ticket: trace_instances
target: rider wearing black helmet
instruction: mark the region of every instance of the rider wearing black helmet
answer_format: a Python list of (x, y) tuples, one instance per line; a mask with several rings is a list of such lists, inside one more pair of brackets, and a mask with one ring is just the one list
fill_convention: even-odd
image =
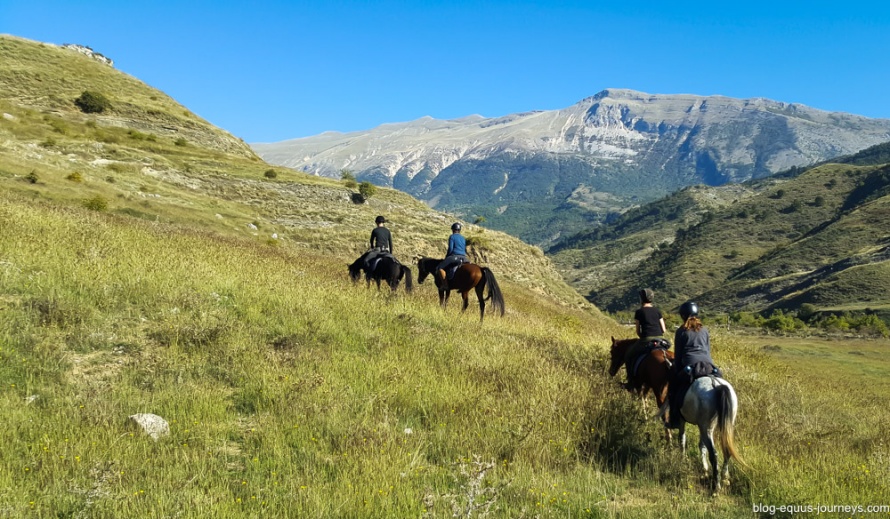
[(440, 287), (447, 288), (447, 281), (446, 270), (455, 264), (469, 263), (469, 260), (466, 255), (466, 241), (464, 237), (461, 233), (462, 227), (459, 222), (454, 222), (451, 227), (452, 233), (448, 241), (448, 247), (445, 258), (438, 266), (437, 270), (440, 282)]
[(371, 234), (370, 241), (370, 249), (364, 256), (364, 269), (369, 270), (372, 260), (383, 254), (392, 254), (392, 239), (391, 232), (384, 226), (386, 219), (382, 216), (377, 216), (375, 220), (376, 226)]
[(675, 358), (671, 370), (668, 399), (670, 406), (670, 422), (667, 427), (676, 428), (680, 425), (680, 410), (683, 396), (695, 378), (715, 374), (719, 376), (719, 369), (715, 366), (711, 357), (711, 347), (708, 329), (703, 325), (699, 317), (699, 307), (694, 301), (687, 301), (681, 305), (679, 312), (683, 323), (677, 330), (675, 334)]

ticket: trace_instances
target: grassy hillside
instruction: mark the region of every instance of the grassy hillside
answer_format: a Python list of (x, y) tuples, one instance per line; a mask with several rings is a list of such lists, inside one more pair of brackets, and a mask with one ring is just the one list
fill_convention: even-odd
[[(431, 291), (394, 295), (349, 284), (331, 258), (255, 242), (17, 196), (7, 196), (0, 212), (4, 221), (15, 222), (0, 241), (0, 328), (4, 458), (0, 462), (0, 503), (11, 516), (352, 517), (452, 516), (452, 511), (490, 502), (492, 517), (589, 517), (748, 517), (751, 503), (880, 502), (889, 451), (879, 437), (888, 415), (870, 396), (887, 368), (871, 350), (859, 351), (875, 362), (867, 387), (832, 375), (838, 390), (848, 391), (842, 407), (818, 390), (821, 379), (803, 378), (771, 357), (775, 349), (757, 349), (715, 332), (715, 357), (743, 396), (737, 440), (751, 469), (733, 470), (734, 486), (718, 498), (707, 497), (696, 455), (665, 449), (651, 403), (632, 400), (607, 377), (604, 338), (618, 331), (613, 323), (504, 282), (511, 312), (480, 326), (475, 317), (438, 309)], [(127, 415), (146, 411), (169, 420), (172, 434), (155, 442), (127, 424)]]
[[(193, 225), (232, 236), (252, 237), (260, 244), (277, 234), (279, 244), (318, 251), (349, 262), (365, 250), (375, 215), (384, 213), (391, 222), (397, 257), (409, 263), (414, 255), (443, 256), (452, 216), (432, 210), (409, 196), (385, 188), (363, 205), (351, 202), (352, 191), (334, 181), (270, 166), (259, 160), (246, 146), (222, 131), (200, 121), (162, 93), (104, 65), (72, 51), (3, 36), (0, 43), (7, 53), (0, 62), (0, 77), (13, 77), (0, 93), (0, 177), (6, 190), (78, 205), (88, 200), (104, 201), (108, 211), (150, 221)], [(585, 304), (561, 279), (540, 250), (504, 234), (468, 225), (466, 234), (479, 244), (476, 251), (501, 279), (511, 279), (570, 304)], [(103, 114), (83, 114), (72, 102), (82, 91), (92, 89), (108, 93), (114, 108)], [(232, 147), (215, 145), (228, 139), (238, 144)]]
[[(244, 142), (202, 120), (161, 91), (149, 87), (137, 79), (114, 70), (109, 66), (68, 49), (0, 34), (0, 96), (12, 106), (25, 107), (43, 112), (46, 116), (42, 123), (51, 125), (55, 133), (84, 141), (96, 140), (109, 144), (107, 140), (116, 138), (114, 132), (109, 135), (98, 129), (109, 127), (124, 128), (149, 134), (162, 141), (182, 139), (185, 143), (260, 161)], [(112, 110), (88, 116), (82, 114), (72, 102), (85, 91), (99, 92), (110, 100)], [(89, 133), (69, 127), (57, 118), (58, 116), (81, 123), (92, 122)], [(41, 135), (42, 128), (32, 125), (29, 129), (34, 135)]]
[(660, 293), (660, 303), (667, 309), (693, 297), (715, 310), (765, 310), (771, 308), (795, 308), (806, 301), (822, 309), (855, 303), (858, 310), (883, 305), (888, 265), (885, 251), (890, 239), (886, 207), (890, 190), (890, 169), (882, 164), (871, 164), (880, 151), (866, 149), (858, 166), (856, 157), (842, 159), (849, 164), (828, 164), (738, 186), (687, 190), (631, 212), (602, 229), (566, 240), (554, 250), (553, 259), (569, 281), (599, 306), (613, 310), (622, 310), (636, 305), (635, 291), (648, 285)]
[[(507, 316), (479, 323), (476, 314), (440, 309), (429, 282), (407, 296), (348, 283), (344, 264), (362, 251), (376, 213), (391, 219), (397, 256), (441, 252), (451, 218), (392, 190), (382, 190), (365, 204), (355, 204), (343, 184), (271, 167), (236, 149), (201, 144), (227, 134), (206, 125), (206, 136), (178, 144), (172, 136), (109, 122), (108, 116), (86, 116), (65, 103), (83, 87), (24, 96), (58, 79), (42, 77), (39, 67), (0, 92), (0, 406), (1, 410), (0, 515), (15, 517), (301, 517), (654, 517), (749, 517), (752, 503), (881, 503), (888, 483), (888, 448), (881, 435), (890, 415), (872, 397), (886, 385), (881, 357), (866, 345), (854, 351), (875, 367), (836, 377), (830, 396), (822, 391), (825, 380), (791, 370), (775, 345), (756, 347), (714, 330), (714, 357), (736, 386), (743, 400), (736, 440), (750, 467), (733, 469), (730, 490), (712, 499), (701, 482), (693, 431), (688, 453), (665, 448), (651, 403), (630, 398), (606, 374), (608, 336), (628, 333), (581, 299), (561, 280), (542, 252), (506, 235), (467, 226), (498, 278), (507, 300)], [(60, 71), (92, 67), (80, 54), (1, 37), (0, 67), (58, 57)], [(128, 415), (154, 412), (170, 422), (170, 435), (154, 441), (127, 423)], [(123, 81), (113, 69), (98, 64), (97, 85)], [(121, 94), (111, 100), (118, 106), (140, 103)]]

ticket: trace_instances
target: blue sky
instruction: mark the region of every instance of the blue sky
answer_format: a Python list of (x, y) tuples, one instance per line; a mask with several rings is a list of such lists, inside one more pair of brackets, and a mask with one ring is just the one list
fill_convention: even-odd
[(115, 67), (169, 94), (197, 114), (249, 142), (272, 142), (330, 131), (353, 131), (422, 117), (453, 118), (474, 114), (490, 117), (525, 111), (563, 108), (607, 88), (629, 88), (651, 93), (716, 94), (742, 98), (762, 97), (873, 117), (890, 118), (890, 2), (792, 2), (755, 0), (743, 2), (628, 2), (372, 1), (147, 2), (0, 0), (0, 32), (45, 42), (85, 44), (115, 60)]

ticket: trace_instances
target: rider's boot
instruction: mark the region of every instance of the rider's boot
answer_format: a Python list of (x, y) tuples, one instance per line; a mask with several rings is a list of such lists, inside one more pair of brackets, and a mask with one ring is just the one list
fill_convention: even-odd
[(439, 273), (441, 277), (442, 281), (441, 287), (443, 290), (447, 290), (448, 286), (448, 282), (446, 274), (446, 271), (443, 269), (439, 269)]

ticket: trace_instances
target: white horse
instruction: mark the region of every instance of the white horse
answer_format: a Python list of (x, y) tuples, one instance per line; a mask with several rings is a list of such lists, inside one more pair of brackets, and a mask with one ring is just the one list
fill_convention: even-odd
[[(738, 399), (732, 386), (724, 379), (713, 376), (697, 378), (686, 392), (680, 412), (685, 422), (681, 421), (679, 428), (679, 440), (681, 448), (685, 451), (686, 444), (685, 423), (698, 425), (700, 433), (699, 445), (705, 472), (712, 471), (711, 489), (716, 492), (720, 487), (721, 481), (718, 477), (718, 460), (714, 442), (715, 429), (723, 455), (722, 481), (728, 485), (729, 480), (728, 476), (730, 459), (734, 458), (743, 466), (744, 462), (735, 451), (734, 442), (734, 426), (738, 408)], [(661, 408), (662, 415), (670, 409), (667, 401)]]

